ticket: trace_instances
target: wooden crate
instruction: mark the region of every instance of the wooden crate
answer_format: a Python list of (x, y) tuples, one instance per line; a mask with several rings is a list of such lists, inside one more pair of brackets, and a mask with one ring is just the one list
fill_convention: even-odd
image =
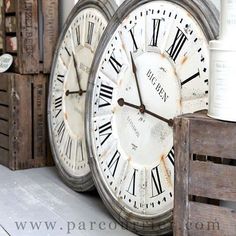
[(47, 101), (46, 97), (47, 87), (47, 75), (42, 74), (34, 75), (24, 75), (9, 73), (1, 74), (0, 79), (0, 163), (8, 167), (13, 170), (51, 165), (53, 163), (50, 155), (48, 155), (48, 139), (46, 123), (46, 107)]
[[(236, 167), (234, 164), (236, 157), (236, 124), (234, 123), (220, 121), (212, 119), (206, 116), (206, 112), (192, 115), (185, 115), (175, 119), (174, 126), (175, 162), (175, 179), (174, 224), (174, 236), (181, 236), (236, 236), (236, 210), (198, 201), (199, 197), (201, 199), (213, 200), (216, 199), (224, 201), (236, 202)], [(195, 157), (199, 154), (207, 157), (200, 159)], [(220, 157), (223, 161), (219, 162), (214, 160), (219, 160)]]
[(14, 57), (14, 66), (12, 67), (12, 71), (22, 74), (50, 73), (52, 61), (56, 44), (58, 37), (58, 0), (3, 0), (2, 15), (3, 48), (3, 52), (12, 54)]

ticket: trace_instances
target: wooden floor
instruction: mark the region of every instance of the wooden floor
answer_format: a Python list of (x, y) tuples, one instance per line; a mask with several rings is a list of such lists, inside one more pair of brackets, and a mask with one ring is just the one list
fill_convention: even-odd
[(0, 166), (0, 236), (26, 236), (30, 235), (37, 236), (64, 236), (68, 235), (73, 236), (104, 236), (109, 235), (116, 236), (132, 236), (133, 234), (125, 230), (114, 221), (105, 208), (97, 193), (96, 192), (84, 194), (80, 194), (73, 191), (63, 184), (58, 176), (55, 168), (42, 168), (11, 172), (8, 168)]

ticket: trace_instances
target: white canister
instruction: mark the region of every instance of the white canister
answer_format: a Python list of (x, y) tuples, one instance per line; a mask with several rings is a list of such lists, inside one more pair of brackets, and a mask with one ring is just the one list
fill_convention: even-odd
[(228, 41), (235, 42), (236, 38), (236, 0), (221, 0), (221, 17), (220, 22), (221, 20), (220, 31), (220, 35), (219, 40), (226, 41), (224, 40)]
[(209, 93), (209, 105), (208, 114), (210, 117), (222, 120), (236, 122), (236, 47), (231, 47), (230, 43), (226, 41), (210, 41), (210, 70)]

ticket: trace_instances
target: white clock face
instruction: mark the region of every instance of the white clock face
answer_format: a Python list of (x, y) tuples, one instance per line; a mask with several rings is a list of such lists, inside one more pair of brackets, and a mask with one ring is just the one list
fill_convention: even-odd
[(116, 30), (106, 48), (101, 59), (95, 79), (93, 90), (91, 119), (93, 152), (100, 176), (105, 184), (105, 187), (126, 211), (134, 213), (138, 216), (147, 217), (157, 216), (167, 212), (173, 208), (174, 162), (173, 136), (172, 119), (177, 115), (206, 108), (208, 84), (208, 42), (197, 22), (188, 12), (179, 6), (166, 1), (153, 1), (143, 5), (128, 15)]
[(88, 78), (94, 54), (101, 36), (107, 24), (105, 17), (99, 11), (94, 8), (88, 8), (79, 12), (79, 13), (70, 24), (64, 36), (59, 49), (56, 62), (53, 73), (51, 97), (51, 115), (50, 119), (52, 127), (53, 144), (56, 150), (56, 154), (63, 168), (72, 176), (83, 176), (90, 172), (88, 163), (84, 133), (84, 122), (85, 100), (85, 96)]

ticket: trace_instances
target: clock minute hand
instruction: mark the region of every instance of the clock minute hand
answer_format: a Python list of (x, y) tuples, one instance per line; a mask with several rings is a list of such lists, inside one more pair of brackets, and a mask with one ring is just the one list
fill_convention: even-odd
[(84, 92), (81, 87), (79, 74), (78, 71), (77, 62), (75, 58), (74, 52), (72, 52), (73, 61), (76, 73), (76, 76), (79, 88), (79, 95), (81, 96)]
[[(173, 127), (173, 119), (167, 119), (152, 112), (148, 110), (144, 109), (144, 112), (142, 113), (146, 113), (166, 123), (171, 127)], [(123, 98), (119, 98), (121, 99), (118, 99), (118, 103), (120, 106), (124, 106), (124, 105), (140, 110), (141, 108), (141, 106), (138, 106), (134, 104), (126, 102)]]
[(137, 88), (140, 101), (140, 112), (143, 113), (144, 113), (145, 107), (143, 103), (141, 93), (139, 84), (137, 76), (137, 69), (135, 64), (134, 61), (132, 53), (130, 52), (132, 67), (133, 75), (134, 73)]

